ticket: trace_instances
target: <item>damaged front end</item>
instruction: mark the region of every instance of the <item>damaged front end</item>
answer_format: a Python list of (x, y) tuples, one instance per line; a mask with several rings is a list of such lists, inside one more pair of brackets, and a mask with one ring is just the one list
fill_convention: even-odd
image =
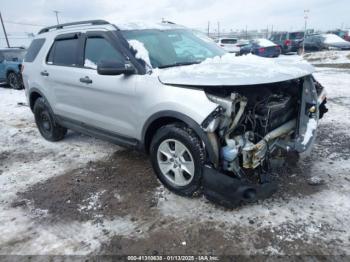
[(202, 127), (207, 134), (212, 147), (216, 155), (214, 163), (204, 166), (204, 180), (203, 185), (205, 195), (211, 200), (232, 208), (242, 202), (249, 202), (268, 197), (277, 190), (277, 185), (270, 180), (271, 164), (275, 159), (284, 160), (289, 152), (301, 153), (308, 152), (311, 148), (315, 138), (318, 121), (327, 110), (325, 106), (326, 101), (324, 88), (310, 75), (300, 78), (277, 83), (243, 86), (204, 87), (208, 99), (219, 105), (202, 123)]

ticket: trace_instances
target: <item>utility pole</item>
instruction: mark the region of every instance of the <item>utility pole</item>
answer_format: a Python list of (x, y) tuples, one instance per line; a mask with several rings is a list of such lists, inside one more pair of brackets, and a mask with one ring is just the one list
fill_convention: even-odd
[(207, 34), (209, 38), (210, 35), (210, 21), (208, 21)]
[(268, 37), (269, 35), (269, 26), (267, 24), (266, 33), (266, 39), (270, 38)]
[(218, 20), (217, 25), (217, 32), (218, 30), (217, 34), (218, 32), (218, 38), (220, 38), (220, 23)]
[(311, 10), (306, 9), (308, 10), (304, 10), (304, 18), (305, 22), (304, 29), (304, 37), (302, 49), (302, 54), (306, 53), (305, 52), (305, 40), (307, 32), (307, 21), (309, 17), (308, 15), (310, 11)]
[(248, 35), (247, 26), (246, 24), (245, 31), (245, 38), (248, 39)]
[(61, 13), (59, 11), (55, 10), (52, 11), (55, 13), (56, 17), (57, 24), (59, 24), (58, 13)]
[(7, 33), (5, 29), (5, 26), (2, 18), (1, 11), (0, 14), (0, 18), (2, 26), (4, 33), (8, 48), (10, 48), (9, 39), (8, 41)]

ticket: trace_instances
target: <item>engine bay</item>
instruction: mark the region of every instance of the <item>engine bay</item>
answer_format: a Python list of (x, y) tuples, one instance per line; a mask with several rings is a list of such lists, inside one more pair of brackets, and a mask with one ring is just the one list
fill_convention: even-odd
[(243, 177), (247, 173), (253, 172), (260, 174), (268, 169), (270, 159), (273, 154), (284, 152), (289, 151), (288, 143), (294, 139), (297, 132), (298, 120), (300, 113), (300, 106), (302, 101), (303, 79), (297, 79), (289, 81), (264, 85), (227, 87), (219, 90), (207, 88), (205, 91), (209, 99), (220, 106), (202, 124), (217, 154), (218, 163), (216, 163), (217, 167), (224, 172), (230, 173), (237, 177)]

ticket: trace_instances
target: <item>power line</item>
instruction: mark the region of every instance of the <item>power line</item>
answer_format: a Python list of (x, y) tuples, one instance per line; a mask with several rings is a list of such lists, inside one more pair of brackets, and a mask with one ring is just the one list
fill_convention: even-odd
[[(8, 39), (32, 39), (29, 37), (8, 37)], [(0, 37), (0, 39), (7, 39), (4, 37)]]
[(26, 25), (31, 26), (44, 27), (47, 25), (35, 24), (22, 22), (18, 22), (5, 20), (4, 22), (10, 24)]

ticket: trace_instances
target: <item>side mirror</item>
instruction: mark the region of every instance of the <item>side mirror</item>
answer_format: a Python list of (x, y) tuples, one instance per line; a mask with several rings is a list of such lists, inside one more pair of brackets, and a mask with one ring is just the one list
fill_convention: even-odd
[(119, 75), (123, 74), (128, 75), (133, 74), (135, 73), (135, 69), (133, 65), (129, 63), (122, 63), (114, 61), (102, 61), (98, 64), (97, 69), (98, 74), (103, 75)]

